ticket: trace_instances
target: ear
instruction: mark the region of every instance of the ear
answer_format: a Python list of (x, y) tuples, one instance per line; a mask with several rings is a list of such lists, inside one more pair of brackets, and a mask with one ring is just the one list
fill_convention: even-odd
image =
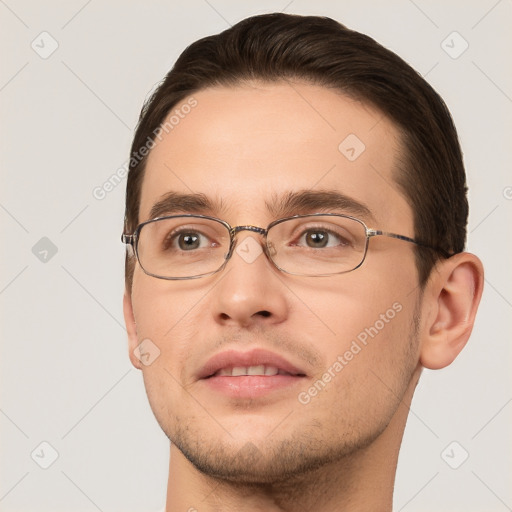
[(430, 369), (439, 369), (448, 366), (456, 358), (467, 342), (472, 331), (483, 288), (484, 276), (483, 266), (478, 257), (469, 253), (460, 253), (439, 263), (433, 271), (424, 291), (424, 301), (429, 301), (428, 305), (424, 303), (426, 314), (425, 323), (422, 330), (422, 342), (420, 352), (420, 361), (423, 366)]
[(131, 295), (127, 288), (125, 291), (123, 301), (123, 310), (128, 339), (129, 358), (133, 366), (138, 369), (142, 369), (142, 362), (135, 356), (134, 351), (139, 344), (135, 320), (133, 310)]

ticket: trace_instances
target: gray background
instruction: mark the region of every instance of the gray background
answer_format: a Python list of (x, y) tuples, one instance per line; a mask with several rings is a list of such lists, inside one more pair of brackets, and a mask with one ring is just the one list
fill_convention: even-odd
[[(169, 443), (155, 422), (146, 399), (141, 374), (129, 365), (121, 305), (123, 286), (123, 247), (119, 241), (122, 225), (125, 180), (99, 201), (92, 192), (126, 163), (132, 135), (143, 100), (187, 45), (202, 36), (221, 31), (244, 17), (258, 13), (284, 10), (290, 13), (327, 15), (375, 38), (410, 62), (446, 99), (458, 127), (467, 165), (471, 208), (468, 249), (482, 257), (487, 273), (483, 300), (471, 341), (453, 365), (441, 371), (425, 372), (413, 402), (398, 468), (395, 496), (395, 511), (512, 511), (511, 454), (512, 393), (510, 384), (512, 291), (511, 287), (512, 143), (511, 0), (451, 1), (257, 1), (197, 0), (188, 2), (75, 0), (66, 2), (0, 0), (2, 66), (0, 76), (2, 185), (0, 191), (1, 255), (0, 294), (2, 345), (0, 359), (1, 408), (0, 511), (151, 511), (164, 505)], [(43, 54), (51, 50), (52, 40), (58, 41), (58, 49), (49, 56)]]

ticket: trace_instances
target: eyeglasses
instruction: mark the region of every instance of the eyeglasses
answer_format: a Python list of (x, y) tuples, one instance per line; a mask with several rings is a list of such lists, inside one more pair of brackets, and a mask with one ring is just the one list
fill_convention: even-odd
[(368, 228), (364, 222), (351, 216), (331, 213), (315, 213), (306, 215), (297, 215), (272, 222), (266, 229), (250, 225), (231, 227), (227, 222), (213, 217), (191, 214), (160, 217), (141, 223), (132, 234), (123, 234), (121, 238), (123, 243), (131, 245), (141, 267), (146, 274), (160, 279), (175, 280), (193, 279), (211, 275), (223, 269), (233, 254), (236, 244), (236, 235), (242, 231), (252, 231), (264, 237), (263, 252), (276, 268), (285, 273), (301, 276), (318, 277), (347, 273), (356, 269), (362, 265), (367, 254), (369, 241), (373, 236), (385, 236), (437, 250), (406, 236)]

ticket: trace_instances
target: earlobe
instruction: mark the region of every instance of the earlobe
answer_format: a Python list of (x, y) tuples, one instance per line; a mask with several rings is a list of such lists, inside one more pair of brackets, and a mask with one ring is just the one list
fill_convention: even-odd
[(438, 264), (426, 286), (424, 298), (432, 303), (427, 309), (430, 313), (423, 328), (420, 361), (423, 366), (430, 369), (439, 369), (448, 366), (456, 358), (467, 342), (472, 331), (483, 288), (484, 274), (482, 263), (475, 255), (468, 253), (460, 253)]
[(134, 351), (139, 344), (135, 319), (134, 316), (131, 296), (128, 290), (125, 290), (123, 298), (123, 310), (128, 340), (129, 357), (131, 362), (135, 368), (142, 369), (142, 365), (139, 359), (135, 356)]

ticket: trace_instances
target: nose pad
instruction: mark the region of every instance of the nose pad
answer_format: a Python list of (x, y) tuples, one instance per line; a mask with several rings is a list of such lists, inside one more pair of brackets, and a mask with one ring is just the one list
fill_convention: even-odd
[(234, 236), (231, 240), (228, 250), (224, 255), (225, 262), (227, 262), (232, 257), (234, 249), (237, 243), (237, 241), (235, 237)]
[(267, 243), (263, 245), (264, 252), (266, 253), (269, 258), (271, 258), (276, 255), (277, 251), (273, 242), (267, 242)]

